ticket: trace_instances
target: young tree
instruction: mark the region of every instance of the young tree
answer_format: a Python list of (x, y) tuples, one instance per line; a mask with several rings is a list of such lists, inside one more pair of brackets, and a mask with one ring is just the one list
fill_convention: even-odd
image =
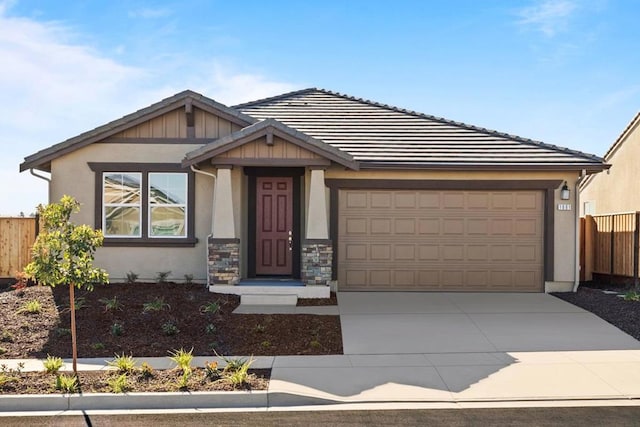
[(77, 376), (77, 351), (74, 289), (84, 287), (91, 291), (95, 283), (108, 283), (108, 275), (103, 269), (93, 267), (95, 249), (103, 245), (103, 235), (100, 230), (96, 230), (86, 225), (75, 225), (70, 220), (71, 214), (80, 210), (80, 204), (74, 198), (64, 195), (59, 203), (53, 203), (46, 206), (38, 206), (42, 227), (32, 249), (32, 261), (25, 267), (24, 272), (28, 278), (32, 279), (43, 285), (54, 287), (58, 285), (69, 285), (73, 365), (73, 371)]

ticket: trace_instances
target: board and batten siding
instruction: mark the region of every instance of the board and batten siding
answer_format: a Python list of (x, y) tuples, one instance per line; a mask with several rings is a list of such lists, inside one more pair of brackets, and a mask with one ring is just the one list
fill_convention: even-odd
[[(155, 118), (114, 135), (114, 138), (187, 138), (187, 126), (184, 110), (180, 108)], [(195, 118), (194, 126), (196, 138), (208, 138), (215, 139), (226, 136), (241, 129), (240, 126), (222, 118), (196, 108), (194, 108)]]
[(266, 137), (261, 137), (254, 141), (220, 154), (217, 158), (250, 159), (321, 159), (321, 156), (294, 144), (288, 142), (278, 137), (273, 137), (273, 145), (266, 145)]

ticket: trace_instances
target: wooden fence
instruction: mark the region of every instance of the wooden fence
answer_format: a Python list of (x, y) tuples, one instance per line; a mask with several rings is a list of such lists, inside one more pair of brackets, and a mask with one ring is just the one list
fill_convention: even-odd
[(37, 219), (33, 217), (0, 217), (0, 278), (10, 278), (15, 277), (16, 272), (20, 271), (31, 261), (31, 249), (37, 235), (38, 229)]
[(634, 285), (638, 285), (640, 234), (640, 212), (633, 212), (607, 215), (587, 216), (581, 219), (581, 251), (580, 255), (581, 265), (581, 281), (593, 280), (593, 274), (613, 277), (632, 278)]

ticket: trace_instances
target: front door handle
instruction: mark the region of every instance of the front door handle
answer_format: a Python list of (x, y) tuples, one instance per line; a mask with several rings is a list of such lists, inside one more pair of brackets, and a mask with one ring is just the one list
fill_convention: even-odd
[(289, 251), (292, 251), (292, 232), (293, 231), (289, 230), (288, 235), (288, 245)]

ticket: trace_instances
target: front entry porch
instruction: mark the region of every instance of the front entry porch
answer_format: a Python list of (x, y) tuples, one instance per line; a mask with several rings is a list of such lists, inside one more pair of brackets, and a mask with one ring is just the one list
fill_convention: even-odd
[[(303, 298), (328, 298), (332, 271), (333, 244), (328, 238), (328, 222), (323, 169), (287, 168), (266, 168), (244, 167), (242, 173), (246, 180), (246, 211), (240, 214), (246, 218), (246, 231), (241, 234), (243, 238), (236, 237), (234, 219), (238, 214), (233, 203), (220, 203), (220, 199), (231, 201), (240, 181), (231, 177), (231, 168), (219, 167), (216, 182), (216, 205), (212, 224), (213, 232), (208, 241), (208, 282), (211, 291), (244, 295), (292, 295)], [(304, 194), (304, 177), (309, 176), (308, 197)], [(302, 202), (305, 198), (309, 202), (303, 211)], [(303, 226), (303, 216), (306, 220)]]

